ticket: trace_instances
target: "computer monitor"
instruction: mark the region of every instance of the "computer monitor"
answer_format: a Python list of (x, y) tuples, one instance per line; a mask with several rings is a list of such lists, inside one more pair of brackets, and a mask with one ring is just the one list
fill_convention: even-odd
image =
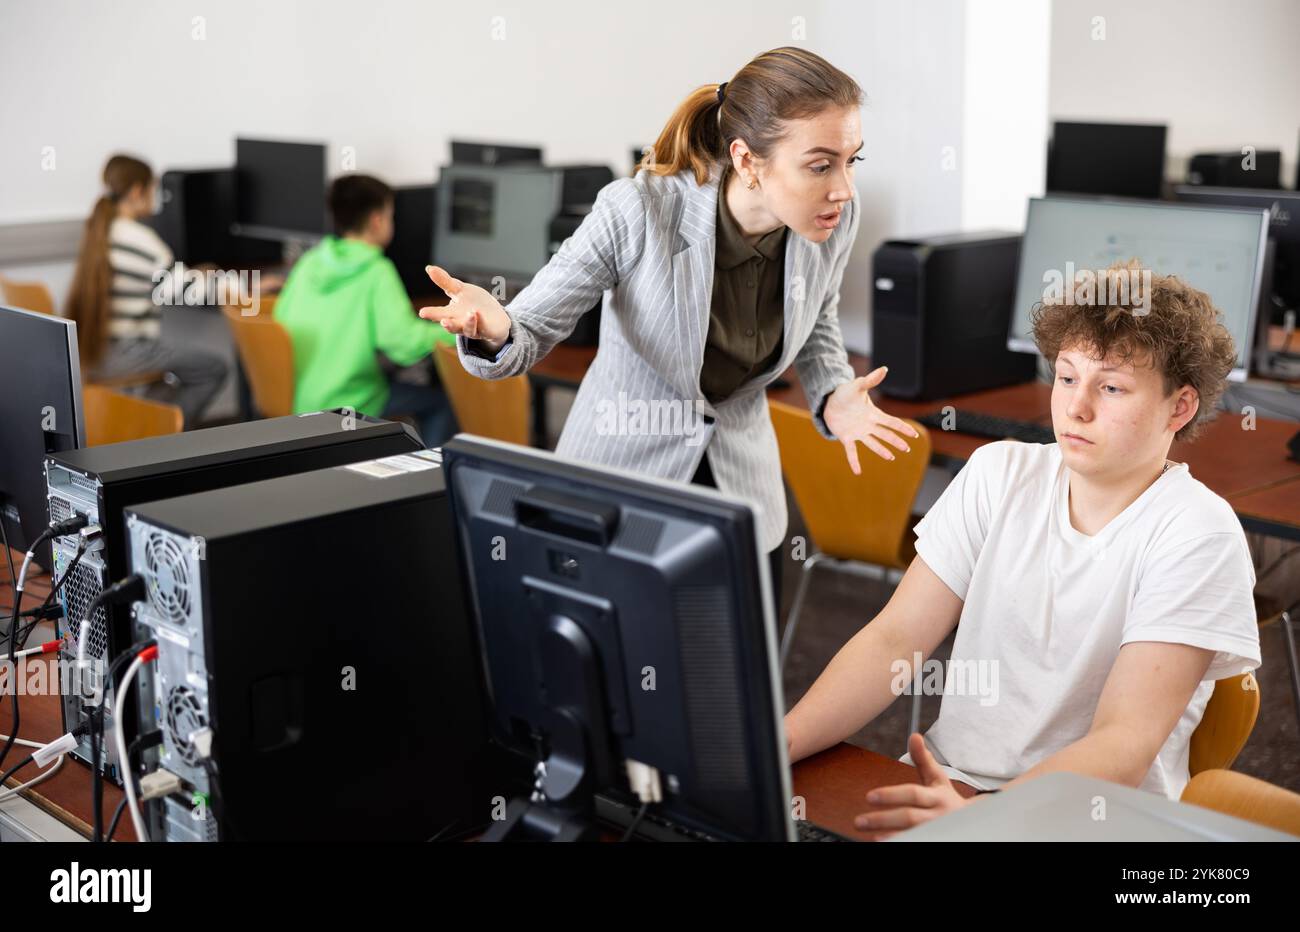
[[(75, 322), (54, 316), (10, 307), (0, 307), (0, 423), (3, 427), (3, 440), (0, 444), (0, 519), (8, 545), (19, 551), (26, 551), (49, 524), (44, 464), (46, 454), (77, 449), (85, 443), (79, 354)], [(34, 558), (42, 567), (52, 568), (49, 543), (42, 546)]]
[(441, 169), (436, 201), (433, 240), (435, 263), (460, 278), (495, 287), (498, 275), (513, 286), (523, 287), (548, 261), (549, 225), (563, 207), (563, 169), (521, 164), (489, 166), (451, 164)]
[(1274, 242), (1272, 288), (1267, 305), (1271, 309), (1270, 323), (1281, 324), (1287, 311), (1300, 312), (1300, 192), (1280, 190), (1260, 190), (1195, 186), (1179, 186), (1174, 190), (1179, 201), (1210, 206), (1262, 209), (1269, 213), (1269, 238)]
[(543, 150), (539, 147), (495, 144), (452, 140), (450, 144), (452, 164), (489, 166), (513, 164), (530, 164), (541, 165), (543, 158)]
[(1048, 193), (1069, 193), (1155, 199), (1161, 196), (1164, 172), (1166, 129), (1164, 125), (1070, 122), (1056, 121), (1048, 150), (1046, 189)]
[(515, 800), (487, 837), (588, 838), (594, 827), (596, 796), (647, 807), (643, 816), (715, 838), (734, 840), (794, 840), (789, 773), (767, 560), (758, 547), (752, 508), (715, 491), (592, 466), (512, 444), (459, 435), (442, 448), (460, 558), (481, 642), (498, 741), (538, 761), (546, 798), (535, 804)]
[(323, 236), (328, 230), (326, 214), (326, 148), (324, 144), (284, 142), (238, 138), (236, 142), (236, 217), (232, 231), (238, 235), (274, 240), (311, 242)]
[(1263, 209), (1215, 208), (1176, 204), (1061, 198), (1034, 198), (1029, 201), (1025, 233), (1020, 254), (1017, 283), (1008, 348), (1035, 353), (1030, 314), (1056, 282), (1068, 283), (1070, 275), (1087, 270), (1095, 273), (1118, 261), (1134, 258), (1155, 274), (1175, 275), (1210, 295), (1236, 345), (1237, 360), (1229, 379), (1244, 382), (1250, 364), (1268, 232), (1268, 217)]

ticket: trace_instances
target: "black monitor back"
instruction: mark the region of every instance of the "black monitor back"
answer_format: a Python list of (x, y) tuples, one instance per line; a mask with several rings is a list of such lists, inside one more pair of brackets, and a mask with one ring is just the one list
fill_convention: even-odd
[(553, 742), (571, 719), (556, 710), (556, 698), (573, 684), (546, 677), (542, 638), (561, 618), (575, 624), (594, 651), (607, 730), (590, 736), (596, 790), (621, 798), (631, 797), (621, 763), (630, 759), (659, 769), (666, 795), (654, 812), (676, 824), (722, 838), (780, 840), (791, 838), (789, 774), (781, 718), (785, 710), (776, 669), (774, 621), (751, 508), (708, 490), (597, 468), (520, 447), (461, 435), (444, 446), (444, 461), (466, 578), (482, 640), (499, 741), (526, 753), (534, 751), (534, 734)]
[(1054, 124), (1053, 136), (1049, 146), (1046, 189), (1050, 193), (1073, 193), (1155, 199), (1161, 196), (1163, 183), (1166, 133), (1165, 125), (1066, 122), (1060, 120)]
[[(9, 546), (24, 552), (43, 531), (49, 522), (42, 465), (46, 454), (73, 451), (84, 443), (79, 355), (76, 326), (72, 321), (28, 310), (0, 306), (0, 424), (5, 432), (0, 447), (0, 517)], [(43, 545), (35, 558), (42, 567), (52, 568), (49, 544)]]
[(541, 164), (543, 157), (542, 147), (504, 145), (453, 140), (450, 144), (451, 152), (451, 160), (453, 164), (493, 166), (511, 164)]
[(327, 232), (326, 207), (326, 150), (323, 144), (236, 139), (236, 229), (241, 235), (264, 236), (268, 238), (317, 237)]
[(1178, 201), (1214, 206), (1262, 209), (1269, 211), (1269, 238), (1273, 245), (1272, 294), (1264, 296), (1269, 312), (1268, 316), (1260, 319), (1260, 326), (1282, 322), (1286, 310), (1300, 310), (1300, 192), (1283, 190), (1265, 190), (1187, 185), (1176, 187), (1175, 192)]

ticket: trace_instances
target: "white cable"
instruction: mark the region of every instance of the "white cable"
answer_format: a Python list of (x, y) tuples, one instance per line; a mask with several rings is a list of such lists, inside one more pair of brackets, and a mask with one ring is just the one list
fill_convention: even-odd
[[(21, 619), (20, 609), (28, 571), (35, 555), (35, 546), (26, 552), (15, 586), (14, 599), (10, 622), (11, 636), (16, 631)], [(17, 795), (19, 791), (48, 777), (62, 765), (63, 755), (60, 755), (54, 767), (30, 781), (10, 790), (0, 793), (0, 801), (4, 801)], [(41, 748), (45, 746), (46, 742), (36, 742), (14, 737), (12, 744)], [(20, 674), (17, 663), (14, 663), (15, 679), (14, 690), (18, 690), (17, 679)], [(16, 659), (23, 659), (27, 651), (18, 651)], [(10, 736), (0, 736), (3, 741), (10, 742)], [(9, 658), (6, 654), (3, 659), (8, 662)]]
[(145, 660), (138, 654), (128, 668), (117, 690), (114, 702), (113, 719), (114, 740), (118, 751), (119, 766), (122, 770), (124, 778), (123, 783), (129, 810), (138, 841), (147, 843), (148, 839), (134, 787), (134, 776), (129, 765), (123, 720), (125, 701), (132, 681), (137, 671)]
[(17, 797), (21, 792), (47, 780), (60, 770), (67, 755), (60, 755), (46, 770), (30, 780), (17, 786), (0, 793), (0, 803), (6, 802), (12, 798)]
[[(4, 802), (17, 796), (20, 792), (48, 779), (61, 768), (66, 755), (60, 755), (54, 764), (34, 778), (15, 787), (0, 792), (0, 802)], [(38, 742), (19, 738), (14, 740), (15, 744), (29, 747), (38, 748), (44, 747), (47, 742)], [(0, 741), (8, 741), (9, 735), (0, 735)]]
[(59, 771), (67, 756), (61, 754), (49, 768), (30, 780), (0, 794), (0, 803), (6, 802), (10, 799), (16, 797), (22, 792), (31, 788), (49, 779)]
[(34, 550), (30, 550), (26, 552), (16, 584), (16, 599), (24, 591), (27, 574), (35, 555)]
[[(43, 643), (35, 647), (19, 650), (16, 654), (16, 659), (22, 659), (35, 654), (53, 653), (53, 649), (48, 650)], [(9, 655), (7, 654), (0, 654), (0, 662), (6, 661), (10, 659)]]

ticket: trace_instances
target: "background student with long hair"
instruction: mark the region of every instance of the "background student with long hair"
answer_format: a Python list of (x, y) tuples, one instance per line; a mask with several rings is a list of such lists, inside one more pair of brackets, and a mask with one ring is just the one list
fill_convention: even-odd
[(172, 286), (158, 275), (173, 266), (173, 254), (156, 232), (139, 221), (155, 212), (155, 175), (147, 163), (121, 153), (110, 158), (103, 171), (104, 189), (86, 223), (65, 313), (77, 323), (84, 378), (91, 382), (133, 373), (162, 370), (171, 388), (150, 390), (181, 407), (187, 427), (195, 426), (227, 377), (227, 365), (219, 356), (165, 340), (161, 328), (162, 307), (155, 300), (155, 293), (166, 294)]

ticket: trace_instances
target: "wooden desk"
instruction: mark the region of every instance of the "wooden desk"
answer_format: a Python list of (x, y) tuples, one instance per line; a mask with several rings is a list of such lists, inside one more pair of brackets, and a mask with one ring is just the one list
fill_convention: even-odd
[(539, 446), (548, 446), (550, 434), (548, 415), (547, 397), (551, 388), (564, 388), (577, 389), (596, 355), (597, 347), (583, 347), (559, 344), (528, 372), (533, 390), (532, 410), (534, 442)]
[[(867, 803), (865, 797), (868, 791), (884, 786), (918, 781), (916, 768), (875, 752), (843, 743), (797, 763), (792, 769), (793, 793), (805, 799), (807, 821), (849, 837), (862, 837), (852, 822), (856, 816), (877, 808)], [(978, 791), (963, 782), (954, 782), (954, 786), (963, 797), (970, 798)]]
[(1229, 501), (1246, 529), (1300, 542), (1300, 479), (1294, 479), (1233, 496)]

